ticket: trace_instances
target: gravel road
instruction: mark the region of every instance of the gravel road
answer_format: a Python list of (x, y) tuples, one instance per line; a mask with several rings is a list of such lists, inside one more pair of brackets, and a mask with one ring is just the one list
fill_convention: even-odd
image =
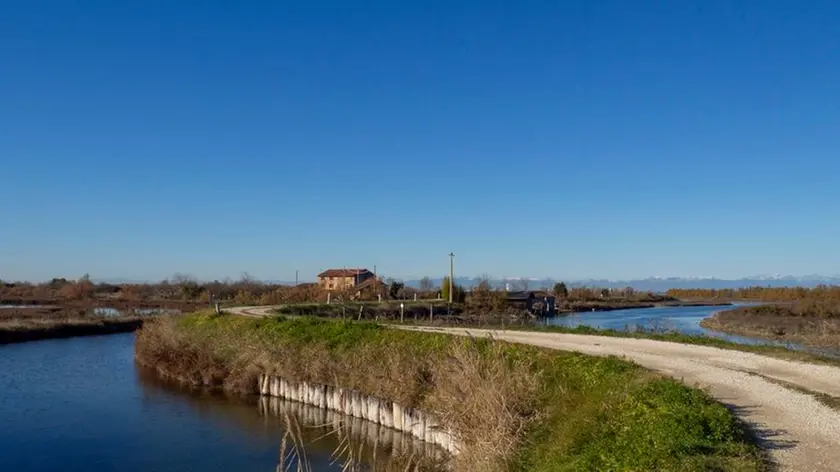
[(534, 332), (425, 327), (400, 327), (404, 329), (473, 336), (491, 336), (500, 340), (601, 356), (613, 355), (629, 359), (647, 368), (684, 381), (688, 384), (704, 388), (750, 426), (779, 469), (785, 471), (840, 471), (840, 412), (823, 404), (810, 395), (783, 387), (771, 380), (781, 381), (815, 392), (840, 397), (840, 368), (782, 360), (755, 354), (716, 348), (650, 340)]
[(262, 317), (271, 315), (271, 311), (275, 310), (278, 306), (242, 306), (238, 307), (234, 307), (226, 308), (224, 309), (229, 312), (237, 315), (255, 317)]
[[(783, 360), (746, 352), (652, 340), (535, 332), (454, 328), (398, 326), (402, 329), (444, 333), (466, 336), (490, 336), (501, 340), (593, 355), (624, 357), (654, 371), (679, 379), (689, 385), (705, 388), (712, 396), (728, 407), (753, 430), (761, 446), (767, 451), (780, 471), (840, 471), (840, 412), (825, 405), (811, 395), (779, 385), (776, 381), (835, 397), (840, 397), (840, 368), (836, 367)], [(240, 307), (228, 310), (244, 316), (265, 316), (274, 307)]]

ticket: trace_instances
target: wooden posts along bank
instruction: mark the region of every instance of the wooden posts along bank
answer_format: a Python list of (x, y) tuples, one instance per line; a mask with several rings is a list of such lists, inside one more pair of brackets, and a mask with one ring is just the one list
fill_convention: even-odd
[(444, 427), (434, 415), (417, 409), (407, 407), (354, 390), (307, 382), (292, 382), (277, 376), (264, 375), (259, 376), (259, 391), (261, 395), (286, 399), (318, 407), (343, 413), (349, 416), (359, 418), (390, 428), (410, 434), (420, 440), (436, 445), (453, 454), (457, 454), (459, 448), (458, 441), (454, 432)]

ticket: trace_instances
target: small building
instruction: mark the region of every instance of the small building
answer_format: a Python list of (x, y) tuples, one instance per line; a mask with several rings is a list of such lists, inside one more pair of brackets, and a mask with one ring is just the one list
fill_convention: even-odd
[(321, 288), (332, 291), (339, 291), (349, 289), (357, 286), (366, 281), (375, 277), (373, 273), (367, 269), (329, 269), (318, 274), (318, 284)]
[(353, 287), (353, 293), (350, 298), (353, 300), (376, 300), (378, 295), (382, 293), (383, 289), (386, 289), (384, 282), (382, 280), (375, 277), (369, 277)]
[(556, 297), (547, 292), (537, 291), (512, 291), (507, 293), (507, 301), (509, 306), (526, 311), (534, 315), (541, 316), (548, 316), (556, 313)]

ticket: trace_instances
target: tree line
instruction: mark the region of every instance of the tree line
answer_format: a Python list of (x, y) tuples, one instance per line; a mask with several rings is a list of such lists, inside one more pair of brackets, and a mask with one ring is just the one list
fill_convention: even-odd
[(749, 300), (775, 302), (785, 302), (810, 300), (840, 302), (840, 286), (821, 285), (813, 288), (799, 287), (764, 287), (758, 286), (734, 289), (671, 289), (666, 293), (672, 297), (684, 299), (709, 299), (732, 300)]
[(176, 301), (202, 303), (214, 301), (234, 301), (238, 303), (255, 302), (265, 297), (305, 301), (311, 297), (313, 283), (297, 286), (286, 286), (275, 284), (267, 284), (257, 281), (245, 274), (238, 280), (200, 282), (193, 277), (176, 273), (173, 277), (154, 283), (95, 283), (86, 275), (77, 279), (55, 278), (44, 283), (21, 282), (0, 282), (0, 301), (10, 302), (19, 301), (47, 302), (64, 300), (73, 301), (81, 301), (97, 299), (110, 299), (135, 302), (162, 301)]
[(77, 279), (56, 278), (42, 283), (0, 281), (0, 303), (52, 303), (66, 301), (81, 302), (95, 300), (110, 300), (139, 303), (164, 301), (198, 303), (231, 302), (242, 304), (255, 304), (272, 305), (294, 303), (326, 302), (330, 296), (335, 301), (394, 299), (411, 299), (416, 295), (420, 298), (437, 298), (441, 292), (431, 285), (428, 290), (418, 290), (408, 287), (404, 283), (392, 279), (378, 280), (374, 283), (330, 292), (314, 283), (304, 283), (296, 285), (271, 284), (258, 281), (245, 273), (239, 280), (209, 281), (202, 282), (189, 275), (177, 274), (160, 282), (144, 283), (94, 283), (87, 274)]

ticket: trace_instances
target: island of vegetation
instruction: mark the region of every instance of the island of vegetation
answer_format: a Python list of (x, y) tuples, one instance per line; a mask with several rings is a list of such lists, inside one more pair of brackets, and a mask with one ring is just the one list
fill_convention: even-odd
[(701, 326), (718, 331), (735, 334), (762, 337), (836, 349), (840, 347), (840, 287), (832, 286), (819, 286), (814, 288), (792, 287), (766, 288), (762, 287), (722, 290), (671, 290), (668, 295), (689, 298), (699, 297), (704, 299), (751, 302), (756, 304), (719, 312), (701, 322)]

